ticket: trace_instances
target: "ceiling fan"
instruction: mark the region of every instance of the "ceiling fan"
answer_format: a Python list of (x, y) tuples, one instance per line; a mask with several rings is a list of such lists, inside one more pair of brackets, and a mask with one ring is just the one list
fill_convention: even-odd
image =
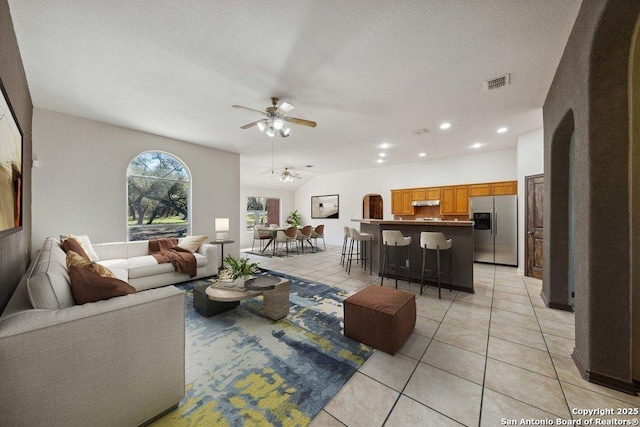
[(281, 182), (293, 182), (294, 178), (299, 179), (303, 177), (298, 174), (294, 172), (288, 171), (290, 170), (286, 167), (285, 167), (281, 174), (279, 178)]
[(250, 123), (241, 127), (241, 129), (247, 129), (256, 126), (270, 137), (274, 137), (277, 131), (281, 137), (289, 137), (290, 129), (284, 124), (287, 122), (299, 125), (311, 127), (316, 127), (317, 123), (313, 121), (292, 117), (286, 115), (295, 107), (284, 100), (277, 108), (278, 98), (271, 98), (272, 106), (267, 108), (263, 111), (258, 110), (238, 105), (232, 105), (232, 107), (257, 112), (267, 117)]

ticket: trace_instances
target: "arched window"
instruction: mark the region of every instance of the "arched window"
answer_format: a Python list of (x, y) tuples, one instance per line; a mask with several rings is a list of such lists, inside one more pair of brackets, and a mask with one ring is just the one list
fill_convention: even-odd
[(191, 183), (190, 174), (185, 164), (173, 155), (163, 152), (151, 151), (140, 154), (130, 162), (127, 171), (127, 217), (128, 241), (144, 240), (163, 237), (183, 237), (190, 233), (190, 218), (189, 213), (190, 207)]

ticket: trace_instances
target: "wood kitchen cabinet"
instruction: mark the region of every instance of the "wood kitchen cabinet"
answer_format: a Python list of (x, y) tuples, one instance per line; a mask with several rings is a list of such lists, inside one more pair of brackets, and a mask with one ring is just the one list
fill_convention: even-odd
[(440, 193), (441, 193), (440, 188), (426, 188), (426, 199), (424, 200), (439, 200), (441, 196)]
[(492, 195), (491, 194), (491, 184), (474, 184), (468, 186), (469, 197), (488, 196)]
[(412, 202), (412, 190), (392, 190), (392, 214), (397, 215), (413, 215), (414, 213)]
[(416, 189), (412, 189), (412, 201), (416, 201), (427, 200), (427, 189), (423, 188), (418, 188)]
[(441, 194), (440, 203), (440, 213), (444, 215), (468, 215), (468, 203), (469, 191), (468, 186), (464, 185), (462, 186), (442, 187), (440, 190)]
[(497, 182), (491, 184), (491, 195), (497, 196), (502, 195), (517, 195), (517, 181), (508, 181), (506, 182)]

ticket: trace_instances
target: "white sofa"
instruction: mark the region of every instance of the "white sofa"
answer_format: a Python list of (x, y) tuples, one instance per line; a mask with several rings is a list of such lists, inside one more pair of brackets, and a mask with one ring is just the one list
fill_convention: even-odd
[[(176, 407), (185, 394), (185, 341), (184, 292), (168, 284), (191, 279), (187, 275), (175, 273), (171, 264), (152, 265), (143, 248), (146, 242), (96, 244), (94, 248), (104, 264), (139, 290), (149, 289), (141, 292), (77, 306), (70, 290), (64, 252), (55, 238), (48, 238), (33, 260), (0, 318), (0, 425), (16, 426), (62, 425), (67, 426), (133, 426), (148, 422), (159, 415)], [(204, 245), (196, 256), (198, 264), (198, 278), (216, 270), (216, 249), (211, 245)]]

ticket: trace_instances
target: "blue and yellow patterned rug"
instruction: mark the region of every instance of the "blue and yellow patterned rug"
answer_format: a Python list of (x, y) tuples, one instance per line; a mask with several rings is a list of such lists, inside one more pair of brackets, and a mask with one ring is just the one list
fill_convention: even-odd
[(262, 297), (245, 300), (235, 309), (207, 318), (200, 315), (193, 308), (192, 287), (205, 283), (207, 279), (193, 281), (177, 286), (187, 292), (186, 321), (186, 395), (177, 409), (157, 421), (154, 425), (189, 426), (303, 426), (308, 424), (367, 359), (372, 353), (372, 348), (342, 336), (343, 301), (347, 294), (340, 289), (278, 273), (268, 272), (290, 280), (290, 312), (287, 318), (275, 322), (262, 315)]

